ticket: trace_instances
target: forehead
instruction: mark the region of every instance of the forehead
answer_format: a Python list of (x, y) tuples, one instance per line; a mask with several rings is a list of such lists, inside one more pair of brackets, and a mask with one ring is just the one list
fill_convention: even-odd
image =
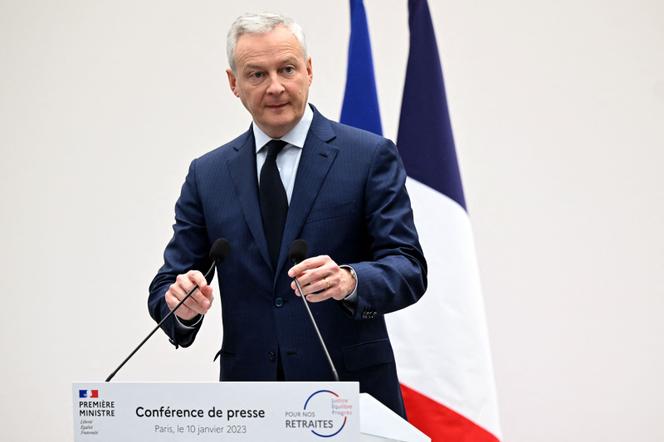
[(292, 32), (283, 26), (278, 26), (266, 33), (256, 34), (249, 33), (241, 35), (238, 39), (236, 44), (234, 57), (237, 65), (240, 66), (250, 63), (267, 63), (288, 58), (296, 58), (304, 60), (304, 52), (299, 42)]

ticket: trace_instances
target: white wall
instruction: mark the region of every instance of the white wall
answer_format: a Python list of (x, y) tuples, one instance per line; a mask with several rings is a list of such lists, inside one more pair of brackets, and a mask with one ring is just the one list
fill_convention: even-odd
[[(664, 441), (664, 359), (662, 339), (664, 335), (664, 181), (657, 172), (664, 162), (664, 3), (653, 0), (456, 2), (431, 0), (469, 208), (475, 230), (490, 328), (505, 441)], [(1, 0), (0, 6), (0, 202), (2, 206), (0, 259), (3, 302), (0, 418), (4, 441), (71, 440), (70, 382), (103, 379), (152, 326), (146, 307), (147, 286), (161, 261), (161, 253), (170, 233), (174, 204), (190, 160), (244, 130), (250, 119), (228, 90), (225, 79), (224, 38), (231, 21), (244, 10), (279, 10), (297, 18), (308, 33), (315, 73), (311, 99), (327, 116), (337, 118), (343, 93), (348, 25), (348, 3), (244, 0), (240, 6), (220, 1)], [(395, 138), (407, 52), (406, 0), (365, 0), (370, 20), (385, 135)], [(218, 367), (211, 362), (221, 337), (218, 304), (191, 349), (174, 351), (160, 333), (117, 376), (117, 381), (216, 380)]]

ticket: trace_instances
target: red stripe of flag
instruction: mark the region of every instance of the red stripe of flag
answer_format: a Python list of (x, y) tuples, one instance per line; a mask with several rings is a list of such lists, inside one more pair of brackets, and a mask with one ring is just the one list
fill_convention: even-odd
[(461, 442), (500, 442), (497, 438), (487, 431), (470, 420), (439, 403), (416, 391), (402, 384), (401, 388), (407, 413), (408, 421), (431, 438), (432, 442), (454, 441)]

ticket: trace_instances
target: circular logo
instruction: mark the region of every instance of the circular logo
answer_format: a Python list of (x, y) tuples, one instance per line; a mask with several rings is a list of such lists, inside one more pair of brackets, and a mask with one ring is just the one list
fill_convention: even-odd
[(317, 416), (324, 416), (329, 417), (329, 425), (324, 426), (324, 429), (310, 429), (311, 432), (319, 437), (328, 438), (335, 436), (341, 432), (346, 425), (348, 416), (352, 413), (352, 407), (348, 405), (349, 401), (342, 398), (337, 393), (330, 390), (318, 390), (310, 395), (306, 400), (303, 407), (305, 412), (310, 411), (314, 411)]

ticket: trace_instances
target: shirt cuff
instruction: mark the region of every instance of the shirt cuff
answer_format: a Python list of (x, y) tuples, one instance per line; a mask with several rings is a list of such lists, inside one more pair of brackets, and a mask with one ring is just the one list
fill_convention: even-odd
[(355, 271), (351, 266), (347, 265), (339, 265), (340, 268), (349, 270), (355, 282), (355, 285), (351, 293), (346, 296), (343, 300), (349, 307), (355, 307), (357, 303), (358, 294), (357, 296), (358, 279), (357, 275)]
[(176, 323), (178, 328), (184, 331), (190, 331), (196, 329), (197, 325), (202, 321), (204, 315), (198, 315), (198, 317), (191, 320), (186, 320), (180, 319), (176, 314), (175, 316)]

